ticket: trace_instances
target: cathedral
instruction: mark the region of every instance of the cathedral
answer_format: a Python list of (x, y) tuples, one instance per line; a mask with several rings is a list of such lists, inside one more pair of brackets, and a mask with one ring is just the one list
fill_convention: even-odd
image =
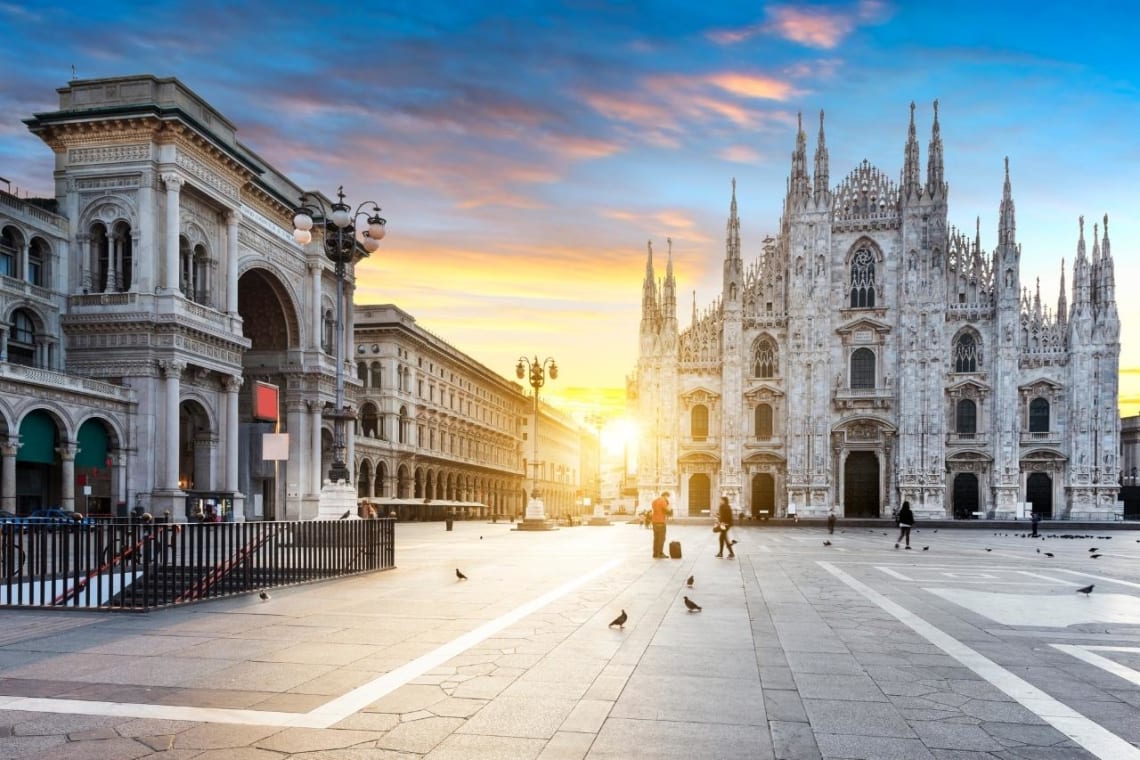
[(638, 492), (641, 505), (669, 490), (678, 514), (703, 515), (726, 495), (735, 509), (757, 518), (789, 516), (885, 517), (907, 500), (918, 518), (1025, 518), (1031, 511), (1047, 519), (1111, 519), (1119, 517), (1118, 319), (1107, 215), (1088, 230), (1080, 218), (1069, 292), (1063, 262), (1055, 309), (1042, 301), (1040, 290), (1023, 289), (1008, 159), (1000, 199), (997, 242), (984, 250), (977, 224), (972, 234), (951, 226), (936, 100), (923, 181), (913, 103), (899, 182), (865, 160), (836, 185), (831, 185), (822, 111), (812, 163), (800, 122), (777, 235), (763, 240), (757, 258), (743, 256), (734, 180), (729, 208), (721, 294), (702, 310), (694, 303), (688, 326), (679, 325), (671, 249), (660, 280), (650, 245), (643, 287), (638, 364), (629, 391), (642, 434), (638, 452)]

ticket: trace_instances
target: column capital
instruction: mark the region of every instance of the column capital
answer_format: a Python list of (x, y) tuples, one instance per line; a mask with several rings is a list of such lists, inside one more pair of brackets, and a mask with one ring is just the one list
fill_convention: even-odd
[(161, 173), (160, 178), (168, 191), (179, 192), (185, 181), (180, 175), (172, 172)]
[(325, 403), (323, 401), (314, 399), (308, 399), (305, 403), (310, 413), (322, 413), (325, 407)]
[(227, 225), (234, 226), (238, 225), (241, 223), (243, 216), (241, 209), (230, 209), (225, 212), (225, 218)]
[(221, 378), (222, 388), (229, 393), (236, 393), (240, 390), (244, 383), (244, 379), (238, 375), (226, 375)]
[(79, 448), (77, 444), (68, 442), (69, 443), (64, 443), (54, 449), (58, 453), (63, 461), (73, 461), (79, 451)]
[(166, 378), (180, 378), (182, 372), (187, 366), (186, 362), (163, 360), (158, 362), (159, 369)]
[(7, 457), (12, 457), (16, 456), (21, 445), (19, 442), (4, 442), (0, 444), (0, 455)]

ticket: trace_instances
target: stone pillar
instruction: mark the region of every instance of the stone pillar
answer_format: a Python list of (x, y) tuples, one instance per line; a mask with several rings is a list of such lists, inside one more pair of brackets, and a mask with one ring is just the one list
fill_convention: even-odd
[(164, 463), (162, 489), (175, 492), (180, 490), (179, 477), (179, 438), (180, 418), (179, 411), (181, 374), (186, 365), (183, 362), (162, 362), (161, 368), (165, 376), (165, 435), (163, 443)]
[(349, 484), (355, 483), (357, 472), (355, 464), (355, 437), (356, 421), (351, 419), (344, 420), (344, 431), (346, 448), (345, 459), (349, 474)]
[(166, 292), (173, 293), (179, 292), (179, 259), (180, 255), (179, 244), (180, 222), (180, 189), (183, 183), (183, 179), (175, 173), (163, 173), (161, 178), (166, 187), (165, 271), (162, 278), (163, 287)]
[(310, 261), (308, 266), (310, 275), (312, 325), (311, 348), (315, 350), (321, 350), (321, 345), (324, 329), (324, 325), (321, 300), (321, 282), (323, 267), (320, 261)]
[(66, 511), (71, 512), (75, 511), (75, 457), (78, 452), (78, 447), (72, 443), (65, 443), (55, 449), (61, 459), (61, 467), (62, 475), (60, 507)]
[(322, 413), (323, 405), (319, 400), (309, 401), (309, 411), (310, 449), (308, 459), (310, 466), (310, 474), (311, 492), (315, 494), (320, 492), (323, 484), (321, 430), (322, 432)]
[(239, 392), (243, 382), (241, 376), (225, 376), (222, 381), (226, 399), (225, 460), (223, 490), (234, 494), (238, 489), (239, 447)]
[(227, 245), (226, 294), (225, 311), (232, 316), (236, 316), (238, 312), (238, 288), (239, 230), (242, 216), (240, 210), (232, 210), (227, 215)]
[(111, 484), (112, 482), (110, 507), (112, 515), (118, 515), (118, 502), (123, 501), (129, 511), (130, 506), (127, 502), (127, 479), (126, 456), (121, 450), (111, 453)]
[(0, 444), (0, 508), (16, 514), (16, 457), (19, 447), (18, 443), (10, 441)]
[(83, 293), (88, 293), (92, 287), (92, 271), (90, 241), (90, 235), (85, 232), (76, 236), (79, 248), (79, 282), (80, 288)]

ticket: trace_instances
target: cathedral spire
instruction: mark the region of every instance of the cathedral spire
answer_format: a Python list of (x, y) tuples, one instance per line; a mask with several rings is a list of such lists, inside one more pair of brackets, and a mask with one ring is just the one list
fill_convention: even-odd
[(693, 290), (692, 293), (693, 300), (692, 301), (692, 311), (691, 322), (694, 327), (697, 324), (698, 318), (697, 299), (696, 290)]
[(730, 214), (726, 226), (726, 260), (740, 260), (741, 256), (740, 237), (740, 223), (737, 210), (736, 187), (736, 179), (732, 178), (732, 186), (730, 208)]
[(1086, 245), (1084, 235), (1084, 218), (1082, 214), (1079, 218), (1079, 238), (1077, 248), (1077, 254), (1074, 266), (1074, 274), (1073, 317), (1079, 312), (1083, 312), (1090, 303), (1089, 263), (1086, 254)]
[(647, 260), (645, 277), (643, 283), (642, 313), (641, 328), (643, 332), (657, 323), (657, 301), (656, 284), (653, 261), (652, 241), (647, 241)]
[(810, 187), (806, 164), (806, 136), (803, 130), (802, 119), (802, 112), (797, 117), (798, 122), (796, 143), (796, 147), (792, 157), (791, 175), (789, 185), (789, 199), (793, 202), (792, 206), (806, 201), (810, 196)]
[(1057, 307), (1057, 313), (1058, 321), (1062, 328), (1067, 320), (1067, 313), (1068, 309), (1067, 304), (1065, 271), (1065, 261), (1063, 257), (1061, 267), (1060, 286)]
[(829, 188), (829, 157), (825, 142), (824, 123), (824, 112), (821, 108), (819, 129), (814, 160), (814, 194), (817, 202), (824, 202), (828, 196)]
[(1114, 265), (1111, 254), (1108, 230), (1108, 217), (1107, 212), (1102, 219), (1104, 224), (1101, 259), (1101, 270), (1100, 274), (1102, 279), (1101, 292), (1101, 301), (1106, 308), (1111, 309), (1112, 313), (1116, 314), (1114, 272)]
[(667, 240), (667, 264), (662, 296), (662, 319), (667, 328), (675, 332), (677, 327), (676, 285), (673, 268), (672, 251), (672, 240), (670, 236)]
[(934, 99), (933, 104), (934, 113), (931, 137), (929, 147), (927, 173), (927, 195), (931, 197), (941, 197), (945, 191), (943, 164), (943, 148), (938, 118), (938, 100)]
[(902, 195), (906, 198), (918, 197), (921, 193), (919, 148), (916, 137), (915, 120), (915, 104), (913, 100), (910, 105), (910, 121), (908, 131), (908, 137), (904, 154), (904, 164), (902, 182)]
[(1000, 209), (999, 232), (999, 244), (1003, 246), (1016, 246), (1016, 232), (1015, 209), (1012, 197), (1008, 157), (1005, 157), (1005, 174), (1003, 188), (1003, 194)]

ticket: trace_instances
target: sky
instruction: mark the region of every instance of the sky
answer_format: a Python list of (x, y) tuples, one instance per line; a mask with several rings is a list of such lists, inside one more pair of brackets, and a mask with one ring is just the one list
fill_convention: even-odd
[(358, 268), (356, 303), (396, 303), (434, 334), (512, 380), (519, 355), (556, 358), (560, 376), (543, 387), (543, 398), (572, 409), (620, 404), (636, 359), (647, 242), (653, 241), (659, 269), (671, 238), (681, 323), (718, 296), (731, 182), (736, 178), (744, 259), (757, 259), (763, 238), (777, 231), (798, 113), (803, 113), (812, 152), (819, 111), (824, 109), (833, 186), (865, 159), (895, 179), (901, 170), (911, 101), (915, 101), (924, 177), (933, 101), (938, 99), (951, 225), (972, 232), (978, 219), (984, 250), (995, 247), (1004, 158), (1008, 156), (1022, 253), (1022, 284), (1055, 306), (1063, 258), (1071, 278), (1081, 214), (1088, 231), (1108, 213), (1122, 325), (1121, 412), (1140, 412), (1140, 301), (1128, 298), (1132, 283), (1140, 282), (1140, 217), (1137, 213), (1140, 99), (1135, 33), (1140, 15), (1125, 2), (889, 2), (882, 0), (828, 3), (500, 0), (493, 3), (419, 1), (337, 5), (283, 2), (0, 2), (0, 175), (20, 194), (51, 196), (53, 156), (21, 120), (58, 106), (56, 90), (70, 80), (141, 74), (177, 77), (235, 123), (241, 141), (299, 184), (331, 195), (343, 184), (350, 203), (377, 200), (389, 222), (383, 246)]

